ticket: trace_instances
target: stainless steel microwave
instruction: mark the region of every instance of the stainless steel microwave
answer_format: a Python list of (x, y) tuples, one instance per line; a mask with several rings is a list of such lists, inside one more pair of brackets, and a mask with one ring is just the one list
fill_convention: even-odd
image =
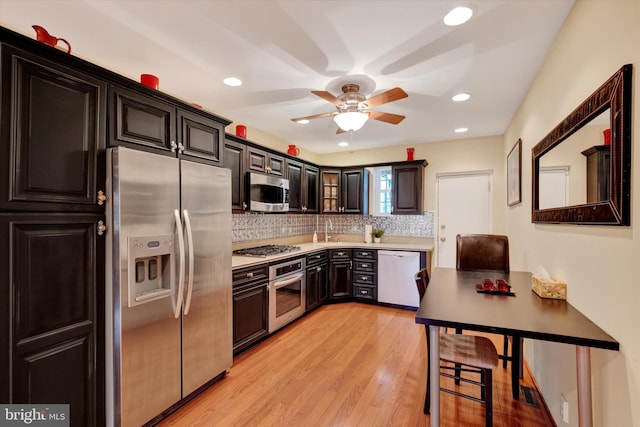
[(249, 203), (248, 209), (252, 211), (271, 212), (287, 212), (289, 209), (289, 180), (285, 178), (249, 172), (247, 178), (247, 191)]

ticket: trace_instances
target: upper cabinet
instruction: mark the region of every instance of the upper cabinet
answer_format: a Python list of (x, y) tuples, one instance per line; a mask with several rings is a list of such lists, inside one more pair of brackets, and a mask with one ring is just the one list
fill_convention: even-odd
[(246, 180), (246, 164), (245, 159), (247, 151), (247, 147), (245, 143), (238, 142), (226, 137), (224, 146), (223, 167), (227, 168), (231, 170), (232, 198), (232, 210), (237, 211), (244, 211), (247, 209), (245, 180)]
[(286, 159), (286, 173), (285, 177), (289, 180), (289, 212), (318, 213), (318, 180), (319, 168), (296, 160)]
[(2, 83), (0, 143), (0, 209), (5, 210), (96, 212), (104, 212), (104, 205), (98, 203), (99, 192), (103, 191), (104, 171), (99, 166), (98, 157), (105, 148), (105, 102), (106, 84), (91, 75), (10, 46), (3, 44), (1, 48)]
[(321, 169), (321, 204), (323, 213), (337, 213), (368, 214), (368, 175), (365, 174), (363, 168), (349, 168), (347, 169)]
[(417, 215), (422, 214), (423, 206), (423, 172), (424, 166), (420, 163), (406, 163), (406, 164), (392, 165), (392, 214), (406, 214)]
[(277, 155), (264, 150), (259, 149), (252, 146), (247, 146), (247, 172), (257, 172), (270, 174), (278, 176), (285, 176), (285, 160), (284, 156)]
[(110, 122), (109, 145), (122, 145), (153, 151), (177, 153), (179, 157), (201, 161), (222, 167), (224, 148), (224, 122), (214, 120), (206, 115), (188, 111), (169, 101), (116, 85), (109, 85), (109, 104)]

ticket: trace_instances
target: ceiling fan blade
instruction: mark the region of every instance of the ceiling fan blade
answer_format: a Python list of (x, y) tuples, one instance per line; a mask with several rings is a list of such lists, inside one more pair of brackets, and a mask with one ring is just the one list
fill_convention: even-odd
[(376, 111), (369, 111), (369, 118), (372, 119), (392, 124), (396, 125), (405, 119), (405, 116), (400, 115), (391, 113), (380, 112)]
[(334, 115), (338, 114), (337, 111), (335, 112), (330, 112), (313, 115), (302, 117), (292, 118), (291, 120), (295, 122), (299, 121), (300, 120), (309, 120), (318, 118), (334, 116)]
[(373, 96), (365, 101), (365, 102), (369, 108), (392, 102), (408, 97), (408, 95), (402, 88), (396, 87), (380, 94)]
[(336, 97), (329, 92), (325, 91), (311, 91), (311, 93), (315, 94), (315, 95), (320, 97), (336, 106), (338, 106), (342, 105), (341, 101)]

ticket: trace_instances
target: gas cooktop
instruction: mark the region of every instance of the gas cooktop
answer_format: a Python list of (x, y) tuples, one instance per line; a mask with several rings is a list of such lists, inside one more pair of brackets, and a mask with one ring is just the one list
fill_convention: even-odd
[(266, 257), (270, 255), (275, 255), (279, 254), (292, 252), (300, 250), (300, 247), (296, 246), (284, 245), (265, 245), (256, 247), (234, 250), (233, 255), (245, 256), (254, 257)]

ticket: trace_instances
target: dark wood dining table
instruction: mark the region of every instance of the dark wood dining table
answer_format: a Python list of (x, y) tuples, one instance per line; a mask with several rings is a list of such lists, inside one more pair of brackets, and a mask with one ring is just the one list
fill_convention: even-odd
[[(466, 331), (476, 331), (513, 336), (512, 356), (514, 361), (520, 360), (522, 338), (550, 341), (576, 345), (578, 406), (579, 426), (589, 427), (593, 426), (592, 407), (590, 347), (619, 351), (619, 343), (565, 300), (543, 299), (531, 291), (531, 273), (518, 271), (507, 273), (480, 271), (463, 271), (452, 268), (434, 268), (425, 294), (416, 313), (416, 323), (428, 325), (430, 337), (429, 359), (428, 368), (432, 372), (439, 372), (439, 341), (440, 327), (461, 328)], [(476, 284), (483, 282), (484, 278), (506, 280), (515, 296), (480, 293), (476, 292)], [(431, 415), (431, 427), (439, 426), (440, 410), (439, 403), (440, 375), (430, 375)], [(519, 369), (513, 369), (512, 363), (511, 375), (513, 399), (519, 399)]]

